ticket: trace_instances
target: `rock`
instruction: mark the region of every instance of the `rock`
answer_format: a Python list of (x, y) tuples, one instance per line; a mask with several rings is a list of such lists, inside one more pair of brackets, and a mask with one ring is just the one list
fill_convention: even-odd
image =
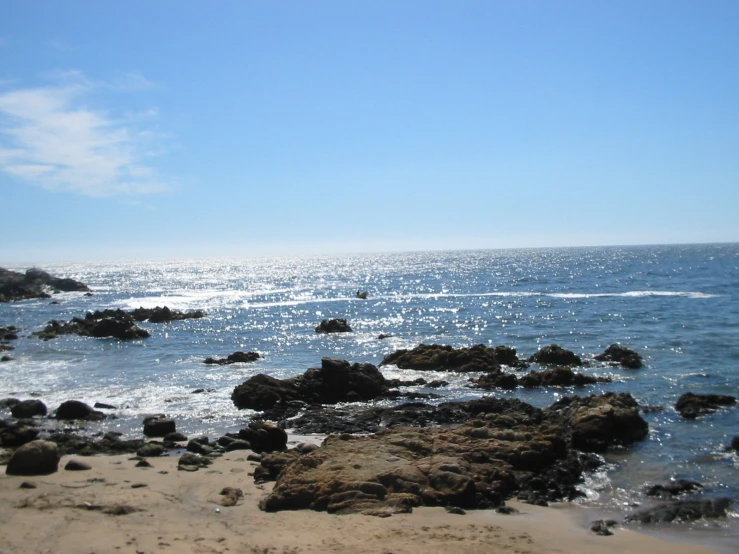
[(35, 416), (43, 416), (47, 415), (47, 407), (43, 402), (37, 399), (31, 399), (27, 400), (24, 400), (15, 404), (11, 408), (11, 413), (13, 417), (19, 418), (31, 418)]
[(612, 445), (627, 445), (644, 439), (648, 432), (648, 425), (639, 413), (638, 405), (629, 393), (606, 393), (599, 396), (592, 395), (584, 398), (574, 396), (564, 397), (546, 410), (562, 414), (569, 423), (572, 447), (589, 452), (602, 452)]
[(388, 387), (380, 371), (372, 364), (351, 364), (347, 361), (325, 357), (320, 368), (310, 368), (302, 375), (291, 379), (281, 380), (265, 375), (256, 375), (234, 389), (231, 397), (235, 405), (240, 409), (268, 410), (278, 404), (298, 400), (314, 403), (323, 403), (330, 404), (374, 399), (387, 393)]
[(643, 367), (643, 361), (641, 355), (632, 350), (617, 344), (612, 344), (600, 355), (595, 356), (595, 360), (600, 361), (605, 361), (618, 363), (623, 367), (629, 369), (638, 369)]
[(191, 453), (185, 453), (180, 458), (178, 462), (178, 470), (191, 471), (197, 471), (198, 469), (206, 467), (212, 463), (211, 461), (197, 454)]
[(739, 436), (734, 436), (731, 443), (730, 448), (738, 452), (739, 452)]
[(519, 513), (519, 512), (516, 508), (508, 506), (501, 506), (495, 509), (496, 513), (502, 514), (505, 515), (511, 515)]
[(64, 470), (73, 471), (79, 471), (90, 470), (91, 466), (84, 462), (77, 460), (69, 460), (65, 466)]
[(86, 403), (74, 400), (66, 401), (60, 405), (56, 412), (56, 419), (61, 420), (84, 420), (93, 421), (105, 419), (105, 414), (99, 411), (96, 411)]
[(219, 492), (223, 497), (219, 502), (220, 505), (227, 507), (235, 506), (243, 499), (244, 495), (242, 490), (238, 488), (230, 487), (226, 487)]
[(189, 312), (183, 312), (176, 310), (170, 310), (167, 306), (161, 307), (158, 306), (152, 309), (148, 309), (141, 307), (130, 312), (131, 317), (137, 321), (144, 321), (148, 320), (151, 323), (158, 323), (176, 321), (195, 318), (202, 318), (206, 315), (202, 310), (198, 310)]
[(677, 480), (664, 484), (657, 484), (649, 486), (645, 489), (645, 495), (650, 496), (656, 496), (666, 498), (670, 498), (682, 494), (694, 492), (703, 489), (703, 485), (696, 482), (683, 479), (677, 479)]
[(131, 315), (122, 310), (103, 310), (105, 311), (88, 312), (84, 318), (74, 317), (70, 322), (62, 322), (53, 320), (41, 331), (32, 334), (46, 341), (62, 335), (71, 334), (100, 338), (106, 338), (110, 337), (122, 340), (142, 339), (151, 336), (148, 332), (136, 326), (134, 320)]
[(335, 333), (352, 332), (352, 330), (348, 323), (346, 319), (342, 318), (337, 318), (339, 319), (322, 320), (320, 324), (315, 328), (315, 332), (320, 333)]
[(14, 452), (7, 465), (6, 472), (9, 475), (20, 475), (24, 476), (43, 475), (47, 475), (57, 471), (60, 458), (57, 446), (54, 442), (42, 440), (35, 440), (20, 447)]
[(4, 422), (0, 419), (0, 445), (6, 448), (12, 448), (21, 446), (35, 440), (39, 434), (39, 430), (34, 427), (29, 426), (22, 423), (12, 424)]
[[(253, 421), (245, 428), (240, 430), (236, 438), (240, 440), (248, 443), (250, 448), (256, 452), (268, 452), (281, 451), (286, 449), (287, 441), (287, 434), (285, 430), (269, 422), (257, 421)], [(232, 441), (226, 448), (233, 449), (236, 441)]]
[(542, 348), (528, 359), (529, 362), (537, 363), (541, 365), (576, 366), (582, 366), (582, 360), (572, 352), (562, 348), (555, 344), (553, 344)]
[(139, 460), (135, 466), (136, 467), (144, 467), (149, 468), (147, 467), (152, 467), (152, 464), (149, 462), (145, 460)]
[(0, 399), (0, 409), (10, 409), (14, 406), (21, 402), (20, 399), (14, 398), (7, 398), (3, 399)]
[(0, 356), (0, 362), (8, 362), (13, 361), (13, 359), (12, 357), (7, 355), (2, 355), (4, 356)]
[(522, 363), (516, 356), (515, 349), (502, 346), (491, 348), (481, 344), (468, 348), (455, 349), (450, 346), (422, 344), (411, 350), (400, 349), (386, 356), (380, 365), (395, 365), (399, 368), (404, 369), (468, 372), (499, 372), (502, 364), (514, 367), (521, 367)]
[(226, 365), (236, 363), (245, 363), (255, 361), (261, 357), (257, 352), (244, 352), (238, 351), (231, 354), (226, 358), (220, 358), (220, 359), (209, 357), (204, 360), (204, 364), (209, 364)]
[(239, 439), (234, 439), (228, 443), (225, 447), (225, 451), (229, 452), (237, 450), (249, 450), (252, 448), (251, 443), (245, 440)]
[(499, 507), (505, 498), (519, 491), (535, 490), (541, 501), (575, 497), (580, 494), (574, 486), (582, 475), (583, 467), (567, 446), (562, 426), (546, 422), (535, 423), (531, 418), (522, 419), (515, 429), (501, 429), (495, 413), (490, 419), (474, 419), (454, 429), (428, 428), (400, 428), (381, 431), (370, 436), (334, 435), (327, 437), (322, 447), (306, 455), (293, 451), (265, 456), (254, 474), (255, 482), (277, 476), (277, 481), (271, 493), (260, 502), (262, 510), (308, 509), (341, 513), (407, 512), (414, 506), (449, 506), (464, 509)]
[(36, 268), (28, 269), (25, 274), (0, 268), (0, 302), (16, 301), (37, 298), (50, 298), (49, 294), (43, 290), (48, 287), (67, 292), (74, 291), (90, 291), (87, 286), (73, 279), (53, 277), (46, 272)]
[(691, 392), (687, 392), (679, 397), (675, 407), (682, 417), (687, 419), (691, 419), (714, 412), (723, 406), (733, 405), (736, 401), (735, 397), (726, 395), (708, 394), (696, 394)]
[(188, 440), (188, 437), (181, 433), (177, 432), (169, 433), (163, 437), (163, 441), (168, 442), (184, 442)]
[(602, 519), (591, 522), (590, 527), (590, 531), (600, 536), (610, 536), (614, 533), (609, 529), (619, 524), (614, 520), (605, 520)]
[(678, 521), (689, 522), (704, 518), (711, 518), (726, 517), (728, 508), (734, 503), (730, 498), (713, 498), (711, 499), (690, 499), (661, 504), (655, 507), (640, 511), (626, 517), (626, 522), (637, 521), (643, 524)]
[(24, 489), (35, 489), (37, 488), (37, 484), (35, 482), (29, 481), (24, 481), (20, 484), (19, 488)]
[(583, 386), (603, 382), (612, 382), (609, 377), (596, 377), (574, 372), (568, 367), (558, 367), (537, 372), (532, 370), (526, 375), (519, 377), (511, 373), (497, 372), (490, 372), (473, 381), (473, 388), (492, 389), (514, 389), (518, 386), (529, 388), (560, 386)]
[(188, 443), (186, 448), (188, 452), (191, 452), (202, 455), (210, 455), (213, 451), (213, 447), (210, 446), (197, 441), (198, 440), (190, 440)]
[(94, 406), (92, 407), (99, 409), (112, 409), (110, 410), (118, 409), (114, 406), (109, 404), (99, 402), (95, 402)]
[(176, 432), (176, 425), (174, 420), (167, 418), (153, 418), (144, 420), (144, 427), (143, 432), (146, 437), (165, 437), (167, 434)]
[(141, 457), (158, 457), (164, 454), (166, 450), (162, 444), (151, 442), (149, 442), (140, 447), (136, 452), (137, 455)]
[(18, 333), (19, 329), (12, 325), (8, 326), (0, 326), (0, 341), (9, 341), (18, 339)]

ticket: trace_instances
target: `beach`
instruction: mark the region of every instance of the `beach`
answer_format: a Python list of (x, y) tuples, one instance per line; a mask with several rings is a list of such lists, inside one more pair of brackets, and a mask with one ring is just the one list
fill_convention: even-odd
[[(461, 515), (447, 513), (443, 508), (415, 508), (411, 514), (398, 514), (385, 518), (362, 515), (335, 515), (307, 510), (267, 513), (260, 510), (257, 503), (274, 484), (256, 485), (251, 475), (257, 463), (247, 460), (248, 451), (237, 451), (224, 454), (207, 468), (192, 472), (177, 470), (177, 456), (147, 458), (152, 467), (137, 467), (138, 459), (129, 455), (62, 458), (57, 473), (32, 477), (0, 475), (0, 496), (3, 506), (0, 516), (0, 552), (7, 554), (75, 553), (96, 554), (119, 553), (244, 553), (253, 554), (370, 553), (414, 554), (503, 552), (520, 554), (589, 552), (596, 553), (706, 554), (715, 551), (687, 543), (668, 542), (615, 526), (612, 537), (595, 536), (570, 509), (538, 507), (512, 501), (507, 504), (519, 510), (517, 514), (505, 515), (489, 510), (473, 510)], [(63, 470), (69, 459), (81, 460), (92, 468), (84, 471)], [(242, 490), (243, 498), (233, 494), (234, 506), (220, 493), (227, 487)], [(33, 483), (37, 488), (21, 488), (22, 483)]]

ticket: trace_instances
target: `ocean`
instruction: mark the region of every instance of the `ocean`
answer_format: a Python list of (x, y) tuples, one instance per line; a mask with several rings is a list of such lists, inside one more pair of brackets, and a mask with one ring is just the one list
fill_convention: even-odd
[[(682, 420), (673, 408), (682, 392), (739, 395), (739, 244), (462, 251), (263, 258), (233, 258), (37, 264), (55, 276), (74, 278), (89, 285), (95, 294), (60, 293), (49, 299), (0, 304), (0, 325), (14, 325), (22, 329), (10, 362), (0, 363), (0, 398), (37, 396), (52, 409), (69, 399), (113, 404), (116, 419), (84, 425), (89, 431), (116, 430), (131, 438), (141, 436), (143, 416), (152, 413), (167, 413), (185, 434), (217, 436), (243, 427), (253, 413), (236, 409), (229, 398), (234, 387), (259, 372), (282, 378), (299, 375), (328, 356), (379, 365), (385, 354), (430, 342), (460, 347), (480, 344), (514, 346), (521, 359), (554, 342), (591, 362), (584, 373), (611, 377), (613, 381), (585, 387), (490, 392), (468, 388), (469, 375), (380, 368), (387, 378), (447, 380), (448, 387), (416, 390), (444, 395), (442, 401), (471, 399), (484, 395), (515, 397), (543, 408), (565, 395), (629, 391), (641, 404), (664, 409), (643, 415), (651, 427), (647, 441), (606, 454), (606, 469), (586, 479), (583, 504), (598, 512), (625, 515), (633, 504), (645, 505), (644, 485), (681, 477), (702, 482), (706, 495), (739, 497), (739, 456), (724, 449), (739, 432), (737, 405), (695, 420)], [(176, 310), (205, 310), (207, 317), (162, 324), (140, 323), (153, 336), (133, 342), (66, 336), (45, 342), (29, 335), (53, 319), (66, 320), (98, 309), (166, 306)], [(724, 550), (739, 542), (739, 510), (725, 521), (655, 528), (652, 532), (691, 533), (689, 540), (719, 544)], [(612, 367), (591, 359), (615, 342), (641, 353), (646, 366), (638, 371)], [(217, 366), (203, 364), (205, 357), (223, 357), (238, 350), (259, 352), (261, 358), (253, 363)], [(347, 318), (353, 333), (329, 335), (315, 333), (315, 325), (327, 318)], [(356, 299), (357, 291), (368, 291), (367, 300)], [(29, 266), (6, 265), (7, 269), (24, 270)]]

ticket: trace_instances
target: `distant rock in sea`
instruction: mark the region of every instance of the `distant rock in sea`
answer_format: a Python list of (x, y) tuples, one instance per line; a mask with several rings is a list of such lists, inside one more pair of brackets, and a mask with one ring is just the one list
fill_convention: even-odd
[(70, 278), (57, 278), (38, 268), (32, 268), (22, 273), (0, 268), (0, 302), (6, 302), (51, 297), (48, 291), (77, 292), (90, 292), (89, 286)]

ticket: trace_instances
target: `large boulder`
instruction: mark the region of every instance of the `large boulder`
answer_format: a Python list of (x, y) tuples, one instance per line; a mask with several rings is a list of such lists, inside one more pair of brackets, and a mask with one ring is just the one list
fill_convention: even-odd
[(563, 398), (545, 410), (562, 415), (569, 426), (572, 448), (590, 452), (602, 452), (612, 445), (627, 445), (644, 439), (648, 433), (648, 424), (640, 415), (636, 400), (628, 393), (607, 393), (598, 396), (592, 395), (585, 397), (571, 396)]
[(582, 366), (582, 359), (576, 355), (571, 351), (562, 348), (555, 344), (553, 344), (542, 348), (528, 359), (529, 362), (537, 363), (541, 365), (576, 366)]
[(722, 407), (732, 405), (737, 402), (734, 396), (711, 394), (697, 394), (689, 392), (680, 396), (675, 406), (676, 409), (684, 419), (691, 419), (714, 412)]
[(46, 416), (48, 411), (46, 405), (41, 401), (37, 399), (27, 399), (29, 400), (24, 400), (15, 404), (11, 407), (11, 413), (13, 417), (19, 418), (30, 418), (36, 416)]
[(595, 356), (595, 360), (611, 362), (620, 364), (623, 367), (629, 369), (638, 369), (643, 367), (643, 361), (641, 355), (634, 351), (617, 344), (612, 344), (601, 354)]
[(21, 475), (25, 476), (38, 475), (45, 475), (53, 473), (57, 471), (60, 457), (56, 443), (50, 441), (40, 440), (35, 440), (24, 445), (17, 449), (9, 460), (6, 470), (7, 475)]
[(491, 348), (481, 344), (466, 348), (456, 349), (448, 345), (422, 344), (410, 350), (404, 349), (398, 350), (384, 357), (380, 365), (395, 365), (399, 368), (405, 369), (466, 372), (499, 372), (502, 365), (521, 367), (522, 363), (517, 357), (515, 349), (502, 346)]
[(145, 418), (143, 432), (146, 437), (164, 437), (170, 433), (176, 432), (176, 424), (174, 420), (166, 417), (153, 417)]
[(56, 412), (56, 419), (61, 420), (85, 420), (92, 421), (105, 419), (106, 415), (101, 412), (95, 410), (90, 406), (84, 402), (73, 400), (62, 402)]
[(264, 410), (272, 407), (279, 403), (298, 399), (300, 395), (293, 379), (282, 380), (263, 374), (259, 374), (250, 378), (242, 384), (235, 387), (231, 397), (237, 408), (242, 409)]

